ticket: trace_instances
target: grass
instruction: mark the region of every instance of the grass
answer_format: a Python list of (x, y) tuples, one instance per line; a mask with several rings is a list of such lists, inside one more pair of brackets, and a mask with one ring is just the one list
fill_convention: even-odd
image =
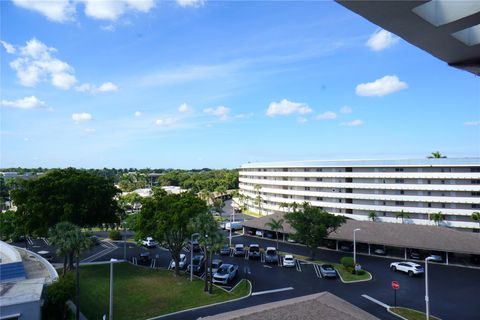
[(241, 214), (242, 212), (243, 214), (258, 218), (265, 216), (263, 215), (262, 215), (256, 212), (248, 210), (242, 210)]
[[(144, 319), (186, 309), (239, 298), (248, 295), (250, 290), (250, 285), (243, 282), (230, 293), (214, 286), (212, 295), (203, 292), (204, 282), (196, 279), (191, 283), (186, 275), (175, 277), (173, 271), (148, 269), (125, 263), (114, 264), (114, 305), (113, 314), (115, 319)], [(109, 305), (109, 272), (110, 264), (104, 265), (81, 266), (81, 310), (88, 319), (101, 319), (103, 315), (108, 313)]]
[[(426, 318), (426, 314), (422, 312), (415, 310), (407, 308), (400, 307), (396, 307), (396, 308), (393, 307), (389, 309), (394, 313), (399, 315), (409, 320), (423, 320)], [(434, 320), (441, 320), (438, 318), (430, 315), (429, 319)]]
[(333, 265), (336, 270), (343, 280), (345, 282), (352, 282), (357, 281), (366, 280), (370, 279), (371, 274), (366, 271), (365, 270), (365, 274), (361, 275), (352, 274), (352, 273), (347, 271), (345, 267), (342, 264), (319, 260), (315, 260), (314, 262), (320, 264), (329, 264)]

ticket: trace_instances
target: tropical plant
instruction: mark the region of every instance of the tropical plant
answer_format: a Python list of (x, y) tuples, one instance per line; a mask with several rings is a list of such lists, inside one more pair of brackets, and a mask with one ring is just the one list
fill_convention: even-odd
[(404, 212), (404, 210), (400, 210), (402, 211), (397, 212), (395, 216), (397, 218), (395, 219), (401, 218), (402, 222), (402, 224), (404, 223), (404, 219), (407, 219), (411, 217), (407, 214), (409, 213)]
[(376, 220), (378, 216), (376, 212), (375, 211), (371, 211), (370, 213), (369, 211), (368, 218), (371, 219), (372, 221), (376, 221)]
[(471, 216), (471, 218), (475, 221), (479, 223), (479, 228), (480, 226), (480, 212), (473, 212)]
[(255, 184), (254, 187), (254, 189), (257, 194), (254, 200), (255, 200), (255, 205), (256, 205), (258, 209), (258, 213), (261, 214), (261, 207), (263, 200), (261, 196), (260, 189), (261, 191), (262, 186), (258, 184)]
[(445, 215), (440, 212), (431, 214), (430, 215), (429, 219), (435, 222), (436, 225), (438, 226), (440, 223), (441, 222), (445, 220)]
[(446, 158), (448, 157), (443, 155), (438, 151), (434, 152), (432, 152), (431, 155), (428, 156), (428, 158)]
[(271, 218), (270, 221), (265, 223), (265, 226), (270, 227), (270, 229), (276, 233), (276, 245), (278, 251), (279, 246), (279, 242), (278, 231), (283, 230), (283, 227), (284, 219), (279, 219), (275, 220), (274, 218)]

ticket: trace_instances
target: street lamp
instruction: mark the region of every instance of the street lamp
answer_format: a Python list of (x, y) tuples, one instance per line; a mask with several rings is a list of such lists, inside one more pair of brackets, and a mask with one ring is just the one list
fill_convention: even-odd
[(232, 229), (233, 223), (235, 220), (234, 218), (235, 214), (235, 210), (233, 206), (233, 201), (231, 204), (232, 210), (232, 214), (230, 216), (230, 223), (229, 240), (229, 244), (230, 248), (232, 244)]
[(110, 261), (110, 291), (109, 310), (109, 320), (113, 320), (113, 263), (117, 261), (117, 259), (111, 258)]
[(432, 257), (428, 257), (426, 258), (425, 259), (425, 294), (426, 312), (426, 319), (428, 320), (430, 319), (429, 300), (429, 296), (428, 291), (429, 293), (428, 286), (428, 261), (435, 259)]
[(190, 269), (190, 281), (193, 281), (193, 265), (192, 267), (193, 259), (193, 245), (194, 237), (198, 237), (199, 235), (199, 233), (193, 233), (191, 236), (190, 250), (191, 252)]
[(353, 251), (353, 257), (354, 267), (356, 264), (356, 232), (362, 230), (359, 228), (353, 230), (353, 246), (354, 244)]

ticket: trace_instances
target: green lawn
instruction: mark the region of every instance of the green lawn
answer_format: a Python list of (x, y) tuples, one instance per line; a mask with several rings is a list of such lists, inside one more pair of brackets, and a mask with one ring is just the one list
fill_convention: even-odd
[(348, 272), (342, 264), (319, 260), (315, 260), (314, 262), (320, 264), (330, 264), (334, 266), (338, 273), (345, 282), (350, 282), (362, 280), (366, 280), (370, 278), (370, 274), (366, 270), (365, 274), (361, 275), (356, 275), (349, 272)]
[[(407, 308), (400, 307), (394, 308), (393, 307), (389, 309), (391, 311), (399, 315), (400, 315), (409, 320), (423, 320), (426, 318), (426, 314), (422, 312), (415, 310)], [(430, 315), (429, 319), (434, 320), (441, 320), (438, 318)]]
[(248, 210), (242, 210), (241, 214), (242, 212), (243, 214), (258, 218), (261, 217), (265, 216), (263, 215), (262, 215), (256, 212)]
[[(212, 296), (203, 292), (203, 281), (197, 280), (190, 282), (187, 276), (183, 275), (175, 277), (173, 271), (148, 269), (125, 263), (116, 263), (114, 267), (114, 307), (113, 314), (115, 319), (143, 319), (199, 306), (230, 300), (248, 295), (251, 286), (243, 282), (235, 288), (233, 292), (229, 293), (221, 289), (214, 287)], [(103, 265), (81, 266), (81, 310), (88, 319), (101, 319), (103, 315), (108, 313), (109, 303), (109, 264)]]

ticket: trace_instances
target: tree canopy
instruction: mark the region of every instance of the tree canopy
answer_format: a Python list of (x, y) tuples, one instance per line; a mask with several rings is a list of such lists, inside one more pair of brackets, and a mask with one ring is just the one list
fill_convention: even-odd
[(11, 196), (17, 208), (17, 218), (25, 229), (26, 233), (39, 236), (46, 236), (49, 229), (59, 222), (68, 221), (82, 227), (94, 226), (103, 223), (117, 222), (116, 214), (117, 206), (114, 196), (120, 191), (113, 184), (111, 180), (95, 175), (83, 170), (69, 168), (53, 170), (36, 179), (22, 180), (17, 189), (11, 191)]

